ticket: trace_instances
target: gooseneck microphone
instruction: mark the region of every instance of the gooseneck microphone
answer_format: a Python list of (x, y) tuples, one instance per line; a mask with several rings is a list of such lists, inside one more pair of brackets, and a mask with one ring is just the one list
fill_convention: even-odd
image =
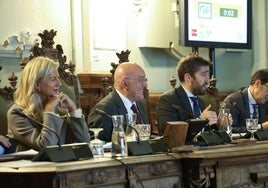
[(35, 123), (41, 125), (41, 126), (46, 128), (52, 132), (57, 136), (58, 140), (59, 151), (60, 150), (62, 150), (62, 146), (61, 144), (60, 137), (57, 132), (53, 129), (39, 122), (28, 116), (24, 113), (23, 113), (21, 109), (13, 109), (12, 113), (15, 114), (16, 114), (22, 117), (26, 118)]
[(231, 101), (230, 104), (234, 107), (239, 109), (245, 113), (246, 114), (252, 116), (253, 114), (251, 112), (244, 108), (240, 106), (237, 102), (233, 101)]
[[(112, 116), (108, 114), (104, 111), (100, 109), (96, 108), (95, 112), (99, 113), (98, 114), (106, 116), (112, 119)], [(137, 135), (137, 142), (140, 143), (140, 137), (138, 132), (134, 127), (130, 126), (129, 127), (134, 130)], [(125, 124), (127, 123), (123, 122), (122, 122), (125, 126), (129, 126)]]

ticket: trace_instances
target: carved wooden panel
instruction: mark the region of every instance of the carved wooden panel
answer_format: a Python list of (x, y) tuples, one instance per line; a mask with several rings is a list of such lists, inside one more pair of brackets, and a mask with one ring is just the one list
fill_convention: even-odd
[(81, 85), (81, 89), (84, 91), (80, 94), (81, 103), (81, 107), (86, 118), (87, 118), (89, 113), (92, 108), (96, 104), (106, 95), (106, 88), (104, 87), (110, 86), (111, 82), (112, 74), (106, 73), (95, 73), (83, 72), (77, 74), (79, 81)]
[(120, 167), (113, 166), (115, 167), (99, 168), (87, 170), (78, 170), (80, 171), (74, 170), (73, 172), (65, 173), (58, 175), (54, 180), (55, 187), (63, 187), (61, 188), (68, 187), (111, 187), (122, 188), (126, 186), (127, 182), (125, 176), (126, 178), (126, 172), (123, 166), (118, 166)]

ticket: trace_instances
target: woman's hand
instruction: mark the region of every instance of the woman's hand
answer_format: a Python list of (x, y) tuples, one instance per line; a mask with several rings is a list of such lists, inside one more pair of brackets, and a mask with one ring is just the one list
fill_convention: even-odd
[(77, 108), (74, 102), (65, 94), (61, 92), (58, 95), (50, 97), (45, 107), (45, 111), (48, 112), (55, 112), (57, 108), (63, 108), (68, 109), (69, 112), (71, 112), (77, 109)]
[(62, 93), (60, 93), (60, 102), (59, 107), (63, 108), (67, 108), (69, 112), (71, 112), (77, 109), (76, 105), (75, 104), (66, 94)]

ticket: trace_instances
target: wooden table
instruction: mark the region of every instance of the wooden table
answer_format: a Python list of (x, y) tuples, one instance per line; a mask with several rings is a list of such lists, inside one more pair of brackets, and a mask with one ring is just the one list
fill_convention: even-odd
[(46, 188), (57, 187), (57, 188), (72, 187), (78, 188), (85, 187), (144, 187), (178, 187), (181, 181), (182, 175), (180, 161), (172, 155), (159, 154), (157, 155), (153, 155), (130, 157), (118, 159), (115, 159), (108, 157), (69, 162), (54, 163), (50, 162), (32, 162), (28, 160), (24, 160), (5, 162), (0, 162), (0, 177), (1, 187), (42, 187)]
[(198, 149), (195, 148), (194, 152), (190, 153), (181, 153), (181, 163), (183, 167), (183, 177), (186, 187), (192, 186), (193, 187), (215, 187), (253, 187), (254, 184), (257, 187), (266, 187), (266, 182), (268, 182), (268, 141), (260, 141), (256, 143), (247, 144), (243, 145), (232, 144), (217, 146), (213, 146), (205, 147)]
[(137, 156), (122, 158), (117, 160), (107, 156), (103, 158), (98, 158), (69, 162), (54, 163), (50, 162), (32, 162), (28, 160), (24, 160), (5, 162), (0, 162), (0, 175), (1, 187), (69, 187), (73, 187), (77, 188), (84, 187), (156, 187), (179, 187), (184, 183), (185, 187), (215, 187), (219, 188), (224, 187), (266, 187), (266, 182), (268, 182), (268, 141), (261, 141), (261, 142), (245, 144), (232, 144), (216, 146), (202, 147), (178, 147), (173, 153), (141, 156)]

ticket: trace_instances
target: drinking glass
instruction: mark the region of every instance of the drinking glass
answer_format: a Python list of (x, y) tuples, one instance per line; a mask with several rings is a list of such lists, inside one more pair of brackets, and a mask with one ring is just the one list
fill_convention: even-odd
[(151, 125), (149, 124), (137, 124), (136, 126), (137, 132), (140, 134), (138, 135), (141, 140), (148, 140), (150, 138), (151, 130)]
[(230, 117), (230, 109), (228, 108), (221, 108), (219, 113), (219, 117), (218, 117), (220, 121), (220, 130), (226, 131), (229, 136), (232, 136), (232, 127)]
[(98, 140), (98, 136), (99, 132), (103, 130), (103, 128), (90, 128), (90, 130), (94, 132), (94, 138), (90, 143), (93, 150), (93, 153), (95, 157), (102, 157), (104, 156), (104, 152), (103, 143), (99, 138)]
[(254, 133), (258, 128), (258, 119), (246, 119), (246, 126), (247, 130), (251, 133), (251, 135), (250, 139), (252, 140), (256, 139), (254, 137)]
[(137, 116), (136, 114), (126, 114), (125, 118), (126, 124), (127, 125), (126, 128), (126, 137), (127, 141), (135, 141), (137, 140), (136, 136), (137, 137), (135, 130), (134, 130), (135, 128)]

